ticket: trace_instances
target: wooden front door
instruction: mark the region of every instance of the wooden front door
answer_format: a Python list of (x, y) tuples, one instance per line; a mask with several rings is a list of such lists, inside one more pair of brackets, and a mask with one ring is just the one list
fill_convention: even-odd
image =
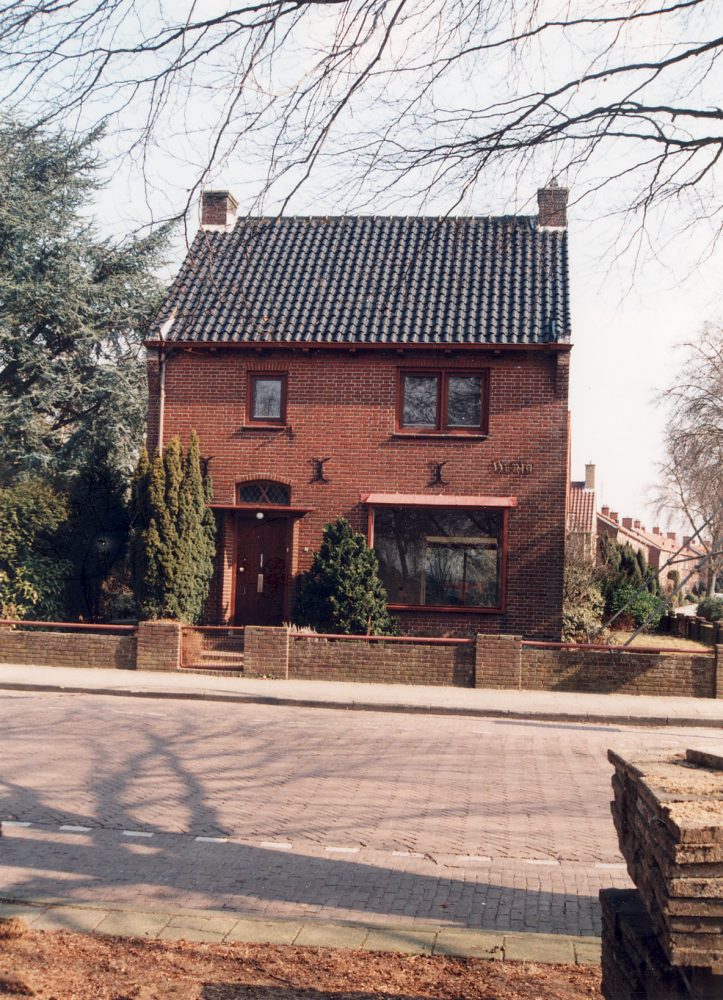
[(287, 581), (287, 530), (289, 522), (287, 518), (270, 515), (261, 520), (255, 518), (239, 518), (237, 525), (237, 553), (234, 621), (236, 626), (245, 625), (271, 626), (282, 625), (284, 618), (284, 603)]

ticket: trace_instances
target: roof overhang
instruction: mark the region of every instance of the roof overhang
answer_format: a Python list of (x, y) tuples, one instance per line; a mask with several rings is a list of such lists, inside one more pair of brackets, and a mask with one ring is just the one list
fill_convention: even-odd
[(524, 352), (563, 353), (570, 352), (573, 346), (570, 342), (534, 344), (494, 342), (466, 342), (442, 341), (429, 343), (407, 342), (364, 342), (346, 341), (342, 342), (283, 340), (255, 341), (211, 341), (146, 339), (143, 343), (146, 348), (162, 348), (166, 350), (203, 351), (216, 352), (220, 350), (251, 350), (255, 351), (280, 350), (307, 352), (314, 350), (344, 350), (353, 352), (369, 350), (394, 351), (400, 353), (408, 351), (482, 351), (495, 353), (506, 352)]
[(475, 508), (482, 507), (517, 507), (517, 497), (462, 495), (434, 495), (395, 493), (363, 493), (360, 497), (360, 501), (371, 506), (380, 506), (461, 507)]

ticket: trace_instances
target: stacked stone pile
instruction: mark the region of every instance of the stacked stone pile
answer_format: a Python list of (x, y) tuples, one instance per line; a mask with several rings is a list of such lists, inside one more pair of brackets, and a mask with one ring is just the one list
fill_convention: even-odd
[(602, 915), (602, 993), (607, 1000), (690, 1000), (691, 993), (681, 971), (669, 963), (659, 943), (646, 908), (637, 890), (605, 889), (600, 892)]
[(629, 873), (640, 893), (659, 941), (670, 962), (676, 966), (706, 966), (723, 975), (723, 758), (701, 751), (689, 750), (684, 754), (657, 756), (643, 760), (627, 761), (610, 751), (607, 757), (615, 765), (613, 815), (622, 853), (627, 863)]
[(696, 997), (723, 1000), (723, 755), (700, 750), (688, 750), (684, 753), (640, 755), (629, 761), (609, 750), (608, 757), (614, 766), (612, 811), (620, 847), (637, 890), (604, 890), (600, 893), (603, 922), (602, 945), (602, 991), (607, 1000), (691, 1000)]

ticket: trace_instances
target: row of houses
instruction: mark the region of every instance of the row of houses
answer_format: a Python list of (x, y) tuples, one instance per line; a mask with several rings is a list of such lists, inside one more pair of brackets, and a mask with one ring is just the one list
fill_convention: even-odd
[(651, 569), (660, 571), (660, 581), (664, 589), (671, 590), (677, 585), (676, 571), (681, 581), (690, 576), (685, 588), (686, 593), (705, 582), (697, 568), (706, 551), (688, 537), (671, 531), (663, 532), (657, 525), (649, 529), (638, 520), (621, 516), (606, 505), (597, 510), (595, 486), (595, 465), (589, 464), (585, 470), (585, 480), (570, 482), (568, 498), (568, 545), (594, 559), (600, 559), (600, 540), (604, 535), (623, 545), (628, 545), (635, 551), (643, 552)]

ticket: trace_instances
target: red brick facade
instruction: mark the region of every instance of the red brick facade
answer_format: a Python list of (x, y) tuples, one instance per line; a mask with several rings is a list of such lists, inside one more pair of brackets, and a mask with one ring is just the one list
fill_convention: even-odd
[[(164, 441), (178, 434), (186, 444), (192, 428), (199, 433), (202, 456), (210, 456), (215, 502), (234, 504), (239, 483), (269, 479), (288, 486), (290, 507), (310, 510), (289, 518), (287, 566), (291, 583), (284, 596), (288, 616), (295, 577), (310, 565), (312, 551), (319, 546), (324, 523), (343, 515), (357, 531), (368, 533), (368, 509), (359, 496), (368, 492), (517, 498), (509, 513), (503, 610), (398, 611), (404, 632), (438, 635), (461, 630), (476, 633), (507, 633), (542, 639), (560, 638), (567, 476), (567, 431), (568, 345), (508, 345), (371, 347), (355, 346), (172, 343), (166, 350)], [(396, 428), (398, 369), (487, 369), (489, 373), (489, 431), (487, 435), (400, 435)], [(288, 393), (285, 425), (266, 429), (247, 425), (246, 396), (249, 371), (287, 372)], [(236, 513), (220, 511), (217, 571), (207, 609), (206, 623), (228, 623), (233, 617)], [(159, 419), (159, 350), (149, 345), (149, 446), (157, 443)], [(444, 485), (431, 486), (436, 463), (443, 463)], [(322, 471), (328, 482), (314, 481), (318, 459), (328, 459)]]

